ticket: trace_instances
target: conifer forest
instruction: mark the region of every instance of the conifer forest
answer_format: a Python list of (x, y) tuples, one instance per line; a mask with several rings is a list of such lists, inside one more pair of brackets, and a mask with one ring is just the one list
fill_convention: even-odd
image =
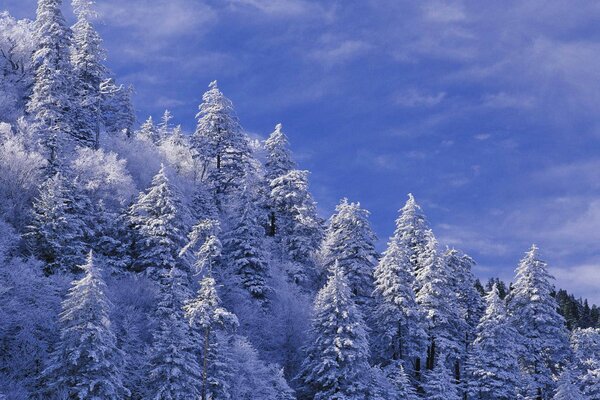
[[(265, 141), (246, 133), (233, 104), (216, 81), (206, 82), (191, 133), (177, 124), (171, 112), (139, 120), (133, 102), (133, 88), (108, 69), (102, 40), (98, 32), (94, 0), (38, 0), (35, 20), (14, 18), (8, 10), (0, 12), (0, 399), (296, 400), (600, 400), (600, 308), (558, 286), (540, 245), (523, 248), (510, 282), (496, 278), (478, 279), (473, 271), (475, 261), (461, 250), (439, 244), (426, 216), (427, 206), (410, 193), (401, 199), (394, 230), (383, 249), (371, 225), (369, 212), (353, 199), (341, 199), (332, 215), (323, 215), (310, 189), (310, 175), (295, 157), (283, 124), (275, 125)], [(68, 23), (65, 12), (73, 13), (75, 24)]]

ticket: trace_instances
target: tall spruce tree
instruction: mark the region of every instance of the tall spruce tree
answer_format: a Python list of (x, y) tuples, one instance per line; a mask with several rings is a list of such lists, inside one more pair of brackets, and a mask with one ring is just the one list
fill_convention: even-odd
[(402, 361), (396, 361), (387, 366), (385, 370), (388, 379), (393, 385), (396, 390), (397, 400), (417, 400), (418, 396), (408, 375), (406, 372)]
[(122, 399), (129, 395), (129, 391), (125, 388), (121, 378), (121, 365), (123, 358), (121, 350), (117, 348), (115, 335), (110, 322), (111, 303), (107, 296), (107, 288), (102, 276), (102, 271), (95, 263), (90, 251), (87, 261), (81, 268), (84, 272), (84, 277), (74, 281), (71, 288), (62, 304), (60, 340), (51, 356), (49, 364), (42, 374), (41, 382), (42, 388), (40, 394), (45, 398), (90, 399)]
[(50, 174), (56, 173), (59, 163), (59, 154), (70, 137), (77, 136), (77, 132), (74, 126), (75, 107), (73, 81), (73, 73), (70, 61), (71, 32), (67, 26), (61, 10), (62, 0), (38, 0), (37, 15), (34, 27), (37, 45), (33, 57), (33, 65), (35, 72), (33, 90), (27, 106), (27, 111), (33, 122), (33, 129), (45, 150), (49, 163)]
[(75, 124), (81, 143), (98, 148), (99, 143), (101, 116), (101, 105), (102, 101), (101, 84), (106, 78), (107, 70), (103, 63), (105, 59), (105, 53), (101, 46), (102, 40), (92, 24), (92, 20), (96, 15), (93, 7), (95, 3), (94, 0), (72, 0), (72, 4), (77, 20), (72, 29), (73, 35), (71, 61), (74, 71), (76, 82), (75, 96), (79, 105), (77, 118)]
[(568, 367), (573, 370), (574, 378), (579, 384), (581, 390), (584, 395), (591, 399), (600, 399), (600, 328), (589, 328), (585, 329), (576, 329), (572, 332), (570, 340), (572, 352), (572, 361)]
[(305, 350), (306, 354), (298, 379), (302, 390), (303, 399), (326, 400), (362, 400), (367, 397), (370, 367), (368, 363), (369, 353), (366, 329), (361, 315), (353, 300), (346, 276), (340, 267), (334, 266), (332, 273), (325, 287), (320, 290), (314, 303), (314, 314), (310, 334), (310, 340)]
[(435, 367), (427, 373), (423, 387), (425, 394), (425, 398), (429, 400), (461, 400), (462, 397), (459, 394), (458, 388), (451, 372), (447, 367), (445, 359), (443, 357), (439, 357), (435, 364)]
[(109, 78), (100, 83), (100, 90), (102, 98), (101, 107), (101, 112), (102, 122), (107, 132), (114, 135), (124, 133), (127, 138), (131, 137), (133, 133), (133, 127), (136, 121), (135, 112), (133, 107), (131, 97), (134, 89), (130, 86), (126, 87), (122, 85), (116, 85), (113, 79)]
[(551, 398), (554, 400), (581, 400), (592, 399), (592, 397), (585, 397), (581, 392), (579, 388), (576, 383), (572, 373), (569, 369), (565, 369), (561, 374), (558, 382), (558, 386), (555, 395)]
[(377, 239), (371, 228), (368, 218), (370, 212), (360, 207), (360, 203), (350, 203), (344, 198), (336, 208), (336, 212), (330, 219), (321, 249), (323, 266), (326, 270), (331, 269), (337, 262), (346, 275), (356, 303), (357, 303), (364, 315), (371, 314), (373, 286), (373, 272), (377, 264), (378, 254), (375, 249), (375, 243)]
[(559, 373), (559, 369), (568, 354), (567, 328), (564, 318), (557, 312), (558, 306), (552, 294), (553, 288), (550, 282), (552, 278), (548, 271), (546, 263), (538, 258), (538, 249), (534, 244), (521, 261), (516, 271), (516, 281), (508, 297), (508, 307), (512, 323), (518, 332), (521, 346), (518, 356), (522, 368), (528, 381), (528, 385), (539, 399), (546, 399), (550, 397), (555, 385), (553, 379)]
[(201, 170), (200, 176), (202, 181), (206, 181), (210, 187), (220, 209), (223, 210), (235, 195), (241, 193), (248, 168), (250, 154), (250, 150), (247, 137), (243, 132), (235, 113), (231, 101), (224, 96), (217, 86), (217, 81), (212, 81), (209, 86), (209, 90), (204, 93), (197, 117), (198, 121), (196, 129), (192, 137), (192, 142)]
[(500, 297), (498, 288), (495, 283), (486, 297), (487, 308), (476, 330), (477, 334), (471, 353), (468, 367), (469, 383), (469, 392), (473, 398), (484, 400), (510, 400), (516, 398), (521, 381), (520, 371), (517, 357), (517, 346), (516, 339), (518, 335), (507, 314), (504, 302)]
[(374, 329), (376, 335), (374, 339), (375, 358), (382, 363), (390, 362), (394, 360), (402, 360), (410, 364), (414, 372), (421, 370), (420, 359), (427, 345), (427, 335), (425, 329), (425, 318), (417, 304), (413, 290), (413, 282), (412, 267), (407, 254), (402, 248), (398, 236), (393, 236), (388, 243), (388, 247), (374, 272), (375, 282), (375, 297), (376, 307), (374, 312), (377, 323)]
[(227, 399), (231, 398), (228, 386), (228, 377), (231, 373), (233, 366), (228, 364), (227, 359), (229, 355), (228, 343), (231, 331), (238, 326), (237, 317), (224, 308), (217, 293), (215, 279), (207, 275), (200, 283), (200, 288), (196, 297), (184, 305), (185, 314), (193, 329), (200, 331), (201, 335), (201, 373), (200, 396), (201, 400), (214, 399)]
[(152, 116), (149, 116), (146, 121), (142, 124), (137, 132), (137, 137), (148, 141), (155, 144), (159, 143), (159, 134), (158, 129), (154, 123)]

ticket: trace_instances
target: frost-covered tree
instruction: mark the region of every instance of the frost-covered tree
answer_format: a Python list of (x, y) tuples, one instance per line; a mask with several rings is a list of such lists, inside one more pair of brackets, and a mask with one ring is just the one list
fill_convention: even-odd
[(568, 353), (567, 330), (565, 320), (557, 311), (558, 306), (552, 294), (553, 290), (551, 283), (552, 276), (548, 273), (547, 264), (538, 257), (538, 248), (534, 245), (525, 255), (516, 270), (516, 280), (508, 297), (508, 308), (512, 323), (519, 333), (520, 347), (518, 357), (523, 371), (529, 382), (528, 386), (534, 391), (539, 398), (546, 399), (551, 395), (554, 386), (553, 377), (557, 375), (560, 367)]
[(127, 211), (127, 218), (131, 233), (131, 250), (133, 262), (130, 269), (139, 272), (144, 271), (151, 275), (155, 275), (161, 271), (168, 271), (179, 262), (178, 253), (185, 241), (184, 237), (185, 227), (181, 214), (183, 206), (175, 189), (170, 182), (166, 174), (165, 167), (161, 166), (160, 171), (154, 176), (151, 185), (145, 193), (140, 194), (137, 200)]
[(159, 142), (159, 136), (158, 129), (154, 124), (152, 116), (149, 116), (147, 120), (141, 125), (139, 130), (136, 132), (137, 137), (155, 144)]
[(517, 353), (517, 346), (516, 339), (518, 334), (508, 318), (504, 301), (500, 298), (498, 288), (495, 284), (486, 297), (487, 308), (476, 330), (477, 334), (472, 350), (468, 367), (469, 383), (469, 392), (474, 398), (484, 400), (510, 400), (516, 398), (521, 379), (518, 361), (516, 357)]
[(158, 125), (157, 129), (159, 141), (161, 142), (167, 138), (172, 133), (172, 129), (170, 123), (173, 118), (172, 114), (169, 110), (165, 110)]
[(347, 279), (341, 268), (334, 266), (332, 273), (326, 285), (318, 293), (314, 306), (314, 314), (310, 331), (310, 338), (305, 350), (306, 357), (302, 365), (301, 371), (297, 379), (301, 386), (303, 399), (326, 400), (362, 400), (366, 398), (369, 385), (369, 375), (370, 367), (368, 363), (369, 353), (366, 329), (361, 315), (353, 300)]
[(71, 62), (76, 80), (75, 91), (76, 100), (79, 105), (75, 126), (82, 143), (98, 148), (99, 143), (101, 116), (101, 104), (102, 100), (101, 85), (107, 74), (107, 70), (103, 63), (105, 59), (105, 53), (101, 46), (102, 41), (92, 22), (96, 15), (93, 8), (95, 0), (72, 0), (72, 4), (77, 20), (72, 29), (73, 34), (72, 43)]
[(439, 357), (435, 364), (435, 367), (426, 374), (425, 381), (422, 386), (425, 394), (425, 398), (429, 400), (461, 400), (462, 398), (459, 394), (458, 388), (451, 372), (447, 367), (443, 357)]
[(84, 400), (105, 399), (122, 399), (129, 394), (121, 379), (121, 365), (123, 357), (121, 350), (117, 348), (115, 335), (110, 322), (111, 303), (107, 296), (107, 288), (102, 276), (102, 269), (95, 265), (91, 251), (86, 262), (81, 268), (84, 272), (84, 277), (74, 281), (62, 306), (62, 312), (60, 316), (60, 339), (50, 359), (48, 367), (42, 373), (40, 394), (45, 398), (68, 398)]
[(350, 203), (344, 198), (337, 207), (335, 214), (331, 217), (326, 230), (321, 252), (323, 267), (327, 270), (331, 269), (336, 262), (346, 275), (352, 292), (355, 297), (355, 301), (365, 315), (371, 311), (373, 286), (373, 272), (377, 264), (378, 254), (375, 249), (375, 243), (377, 239), (371, 228), (368, 218), (370, 212), (360, 207), (360, 203)]
[[(426, 231), (425, 236), (426, 243), (416, 260), (420, 267), (417, 272), (416, 279), (420, 288), (416, 295), (416, 300), (426, 317), (428, 325), (427, 329), (429, 337), (427, 368), (432, 369), (436, 363), (437, 353), (444, 353), (448, 358), (456, 363), (463, 349), (461, 331), (462, 319), (457, 305), (456, 296), (452, 289), (452, 278), (449, 268), (437, 254), (437, 242), (431, 231)], [(457, 370), (459, 365), (454, 365)]]
[[(72, 135), (78, 139), (76, 130), (74, 126), (75, 107), (73, 81), (73, 72), (70, 61), (71, 32), (67, 26), (61, 10), (62, 0), (39, 0), (35, 25), (35, 32), (37, 44), (33, 57), (33, 63), (35, 75), (32, 95), (27, 106), (27, 110), (33, 121), (33, 127), (46, 151), (52, 174), (58, 166), (58, 153), (67, 139), (66, 135)], [(85, 139), (80, 142), (85, 144)]]
[(241, 202), (242, 206), (241, 212), (238, 212), (238, 220), (234, 228), (225, 235), (223, 243), (227, 255), (228, 263), (228, 268), (233, 268), (233, 273), (237, 275), (241, 281), (242, 286), (255, 298), (264, 300), (271, 290), (267, 281), (269, 277), (268, 259), (264, 249), (264, 231), (259, 222), (258, 208), (254, 202), (250, 200), (250, 196), (246, 191)]
[(390, 364), (385, 368), (385, 372), (389, 381), (392, 383), (396, 391), (396, 395), (395, 399), (410, 400), (417, 400), (418, 397), (409, 377), (405, 371), (402, 361), (397, 361)]
[(574, 377), (579, 384), (582, 391), (588, 398), (593, 399), (600, 398), (600, 328), (588, 328), (586, 329), (576, 329), (572, 332), (570, 340), (572, 352), (572, 361), (569, 366), (573, 371)]
[(270, 196), (273, 208), (277, 215), (279, 231), (276, 235), (278, 241), (282, 244), (284, 249), (292, 260), (303, 263), (310, 262), (318, 248), (323, 235), (322, 223), (317, 214), (316, 205), (308, 189), (308, 171), (292, 170), (287, 174), (274, 179), (270, 185)]
[(264, 145), (267, 153), (267, 158), (265, 162), (265, 177), (270, 181), (276, 178), (284, 175), (290, 172), (291, 170), (296, 169), (296, 165), (292, 158), (289, 148), (289, 142), (285, 134), (282, 129), (282, 124), (280, 123), (276, 125), (274, 132), (273, 131), (269, 136)]
[(200, 283), (200, 288), (196, 297), (185, 304), (184, 308), (186, 317), (193, 328), (200, 331), (202, 340), (201, 381), (200, 391), (202, 400), (213, 399), (227, 399), (231, 398), (228, 382), (232, 367), (225, 362), (229, 349), (227, 349), (229, 336), (228, 332), (237, 327), (238, 323), (237, 317), (224, 308), (217, 293), (215, 279), (207, 275)]
[(192, 143), (201, 167), (200, 179), (207, 182), (220, 208), (224, 207), (229, 201), (230, 197), (242, 192), (250, 154), (250, 150), (247, 138), (243, 132), (235, 113), (231, 101), (224, 96), (217, 86), (217, 81), (212, 81), (209, 86), (209, 90), (204, 93), (197, 117), (198, 121), (196, 129), (192, 137)]
[(33, 204), (31, 221), (25, 236), (31, 250), (35, 255), (46, 263), (46, 273), (52, 273), (59, 270), (68, 271), (75, 271), (84, 261), (86, 250), (86, 241), (91, 235), (91, 231), (86, 214), (92, 211), (84, 193), (75, 194), (75, 185), (71, 185), (61, 173), (56, 173), (43, 183), (38, 195)]
[(131, 137), (133, 132), (133, 127), (136, 121), (135, 112), (133, 108), (131, 97), (133, 92), (133, 88), (115, 84), (114, 80), (109, 78), (100, 83), (100, 90), (102, 97), (101, 109), (102, 113), (102, 121), (107, 132), (114, 135), (120, 133), (124, 133), (126, 137)]
[(580, 400), (593, 399), (593, 397), (587, 397), (582, 394), (579, 388), (576, 383), (572, 373), (569, 369), (565, 369), (561, 374), (558, 382), (558, 386), (556, 392), (552, 398), (554, 400)]
[(187, 284), (188, 280), (185, 272), (175, 264), (169, 269), (159, 271), (161, 276), (159, 298), (154, 315), (157, 326), (153, 334), (153, 343), (149, 352), (149, 357), (146, 367), (146, 376), (144, 385), (146, 389), (146, 394), (144, 398), (158, 400), (181, 400), (193, 398), (199, 398), (201, 377), (197, 354), (197, 339), (185, 318), (183, 308), (190, 295)]
[(374, 339), (375, 358), (383, 363), (392, 362), (396, 360), (403, 360), (409, 363), (414, 370), (419, 371), (420, 367), (419, 363), (427, 343), (427, 335), (425, 329), (425, 319), (416, 302), (415, 296), (412, 288), (414, 279), (411, 264), (407, 254), (401, 247), (397, 236), (393, 236), (388, 243), (388, 247), (374, 272), (375, 282), (375, 319), (377, 323), (374, 329), (376, 335)]

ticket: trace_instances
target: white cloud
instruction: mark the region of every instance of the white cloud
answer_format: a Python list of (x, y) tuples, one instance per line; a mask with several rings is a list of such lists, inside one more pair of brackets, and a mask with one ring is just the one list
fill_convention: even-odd
[(535, 104), (535, 100), (532, 96), (521, 94), (511, 94), (504, 92), (499, 92), (497, 93), (484, 95), (482, 99), (483, 104), (485, 107), (498, 108), (504, 108), (525, 109), (533, 107)]
[(346, 62), (361, 56), (373, 48), (369, 43), (361, 40), (343, 40), (325, 44), (313, 51), (309, 55), (309, 57), (327, 66), (332, 66)]
[(417, 89), (413, 88), (397, 94), (394, 99), (394, 102), (398, 105), (402, 107), (432, 107), (442, 102), (446, 96), (446, 92), (438, 92), (434, 94), (422, 92)]

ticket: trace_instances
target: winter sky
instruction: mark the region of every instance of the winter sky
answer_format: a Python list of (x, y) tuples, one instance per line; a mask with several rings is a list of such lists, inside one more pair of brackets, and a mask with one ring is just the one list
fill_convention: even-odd
[[(465, 250), (478, 261), (477, 275), (510, 279), (517, 262), (532, 243), (538, 244), (560, 286), (600, 303), (600, 66), (600, 3), (595, 1), (404, 1), (208, 0), (99, 0), (100, 30), (109, 53), (109, 65), (121, 81), (136, 85), (135, 103), (140, 121), (169, 108), (186, 130), (194, 129), (196, 108), (210, 80), (218, 79), (220, 88), (234, 103), (244, 128), (264, 138), (278, 121), (283, 123), (301, 167), (311, 170), (312, 189), (324, 215), (329, 214), (341, 196), (362, 203), (370, 212), (383, 249), (397, 213), (411, 191), (422, 205), (440, 242)], [(18, 17), (34, 18), (36, 0), (0, 0), (1, 8)], [(65, 3), (66, 18), (73, 18)]]

